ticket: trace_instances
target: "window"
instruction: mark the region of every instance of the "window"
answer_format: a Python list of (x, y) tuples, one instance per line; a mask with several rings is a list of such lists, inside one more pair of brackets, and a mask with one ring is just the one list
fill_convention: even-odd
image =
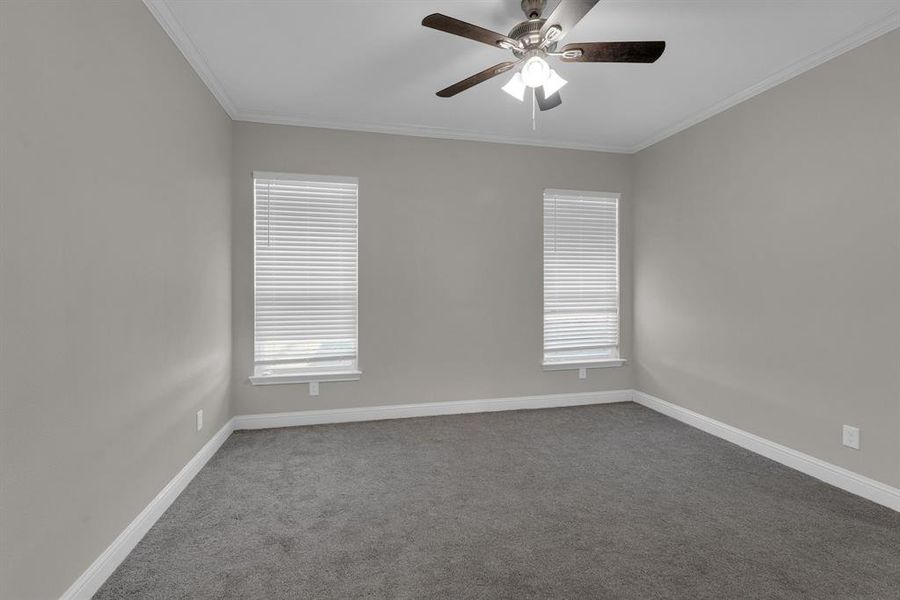
[(254, 366), (253, 383), (282, 383), (358, 379), (357, 306), (357, 213), (358, 183), (356, 178), (258, 173), (254, 174), (254, 293)]
[(618, 250), (618, 194), (609, 194), (549, 189), (544, 191), (544, 299), (543, 362), (545, 369), (558, 369), (600, 366), (618, 366), (624, 363), (619, 356), (619, 273)]

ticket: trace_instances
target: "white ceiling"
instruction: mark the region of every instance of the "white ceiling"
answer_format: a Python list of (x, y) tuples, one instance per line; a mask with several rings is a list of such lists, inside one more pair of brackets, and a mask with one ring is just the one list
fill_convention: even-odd
[[(886, 32), (900, 26), (900, 0), (602, 0), (569, 35), (565, 41), (666, 40), (668, 49), (656, 64), (553, 64), (569, 83), (562, 91), (563, 106), (538, 115), (537, 130), (532, 132), (530, 103), (518, 103), (499, 89), (510, 76), (500, 76), (449, 99), (436, 98), (435, 91), (510, 57), (511, 53), (420, 26), (422, 17), (437, 11), (505, 34), (523, 15), (516, 0), (144, 0), (232, 118), (240, 120), (625, 152), (634, 152)], [(549, 0), (546, 17), (557, 1)]]

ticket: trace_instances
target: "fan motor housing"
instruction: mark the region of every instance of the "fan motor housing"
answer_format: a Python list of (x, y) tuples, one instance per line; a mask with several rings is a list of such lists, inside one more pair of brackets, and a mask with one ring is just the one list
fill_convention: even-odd
[[(546, 21), (544, 18), (532, 18), (515, 25), (509, 32), (508, 37), (520, 41), (523, 45), (525, 49), (513, 49), (514, 54), (520, 58), (539, 47), (542, 39), (540, 33), (541, 29)], [(554, 51), (555, 43), (545, 47), (547, 51)]]

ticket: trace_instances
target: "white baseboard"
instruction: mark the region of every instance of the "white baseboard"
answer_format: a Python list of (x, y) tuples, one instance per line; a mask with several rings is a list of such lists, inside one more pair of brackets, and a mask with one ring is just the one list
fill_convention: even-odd
[(459, 414), (600, 404), (632, 401), (632, 390), (605, 391), (532, 396), (477, 400), (436, 402), (400, 405), (387, 405), (370, 407), (318, 410), (278, 413), (240, 415), (235, 417), (235, 429), (239, 430), (296, 426), (430, 416)]
[(227, 422), (198, 452), (88, 568), (69, 588), (61, 597), (61, 600), (87, 600), (91, 598), (154, 524), (216, 452), (233, 431), (233, 419)]
[(387, 419), (424, 416), (585, 405), (631, 401), (631, 390), (611, 391), (548, 395), (497, 399), (381, 406), (361, 408), (305, 411), (286, 413), (243, 415), (230, 419), (201, 449), (69, 588), (62, 596), (61, 600), (89, 600), (220, 447), (235, 429), (252, 429)]
[(900, 490), (876, 481), (636, 390), (607, 391), (444, 402), (261, 414), (240, 415), (229, 420), (201, 449), (73, 584), (62, 596), (60, 600), (87, 600), (95, 593), (221, 446), (234, 430), (270, 428), (402, 418), (602, 404), (633, 401), (842, 489), (900, 512)]
[(637, 403), (737, 445), (851, 493), (900, 512), (900, 489), (895, 488), (790, 448), (642, 392), (635, 390), (632, 399)]

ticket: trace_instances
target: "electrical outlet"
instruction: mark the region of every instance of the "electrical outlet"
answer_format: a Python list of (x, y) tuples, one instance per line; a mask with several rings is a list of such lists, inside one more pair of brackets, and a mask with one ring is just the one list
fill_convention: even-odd
[(198, 431), (202, 430), (203, 424), (203, 411), (202, 409), (197, 411), (196, 416), (196, 430)]
[(311, 381), (310, 383), (309, 381), (309, 392), (310, 396), (318, 396), (319, 394), (319, 382), (315, 381)]
[(856, 449), (860, 449), (860, 432), (859, 428), (847, 425), (843, 425), (843, 445), (850, 448)]
[(583, 380), (587, 378), (587, 369), (585, 368), (579, 368), (578, 377)]

